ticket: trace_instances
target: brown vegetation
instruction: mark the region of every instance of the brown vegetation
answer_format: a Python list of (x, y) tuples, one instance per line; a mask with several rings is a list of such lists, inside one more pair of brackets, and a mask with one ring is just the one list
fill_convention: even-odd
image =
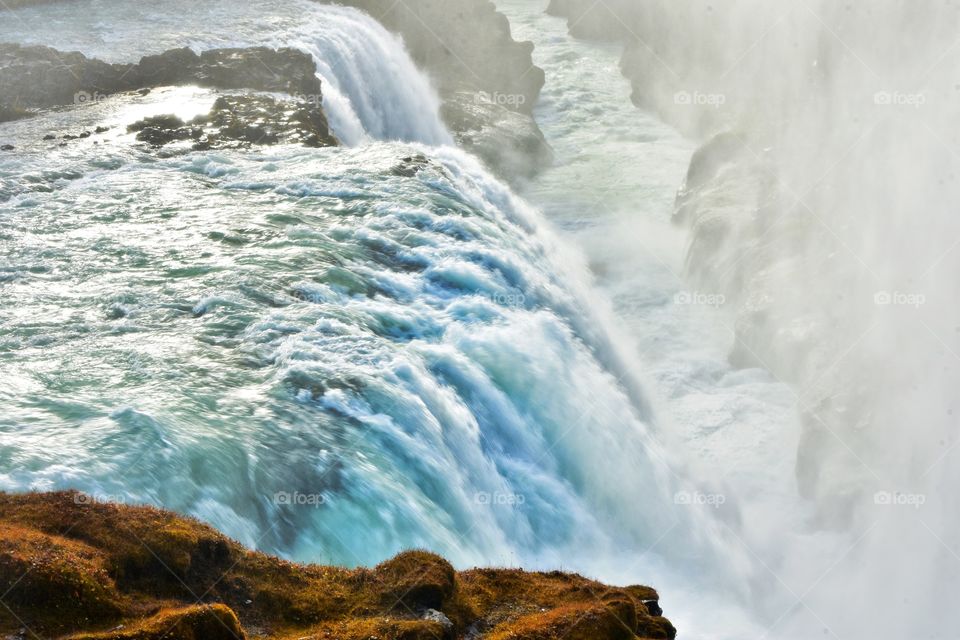
[(649, 613), (659, 611), (656, 592), (648, 587), (612, 588), (579, 576), (557, 572), (535, 573), (512, 569), (476, 569), (457, 573), (446, 560), (425, 551), (408, 551), (369, 570), (297, 564), (246, 549), (204, 524), (157, 508), (96, 503), (75, 492), (0, 495), (0, 636), (26, 630), (31, 635), (79, 640), (231, 640), (247, 638), (367, 640), (371, 638), (405, 640), (476, 638), (503, 640), (674, 638), (675, 631), (666, 619)]

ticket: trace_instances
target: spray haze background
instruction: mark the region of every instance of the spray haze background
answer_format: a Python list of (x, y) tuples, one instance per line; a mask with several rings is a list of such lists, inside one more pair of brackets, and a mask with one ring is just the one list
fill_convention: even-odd
[[(710, 291), (721, 291), (737, 309), (734, 363), (766, 368), (794, 386), (804, 425), (796, 459), (798, 489), (817, 508), (806, 527), (812, 537), (845, 530), (852, 537), (843, 554), (821, 563), (792, 548), (770, 572), (796, 595), (797, 609), (777, 620), (776, 633), (821, 626), (839, 637), (953, 636), (959, 620), (939, 594), (955, 591), (958, 579), (955, 445), (959, 442), (954, 397), (958, 382), (957, 275), (960, 271), (960, 227), (955, 214), (960, 164), (957, 135), (960, 7), (954, 2), (613, 2), (554, 1), (552, 10), (567, 15), (573, 30), (589, 37), (615, 35), (627, 43), (621, 68), (633, 84), (633, 101), (707, 143), (696, 155), (678, 201), (677, 221), (691, 229), (687, 273)], [(876, 606), (894, 588), (899, 607)], [(863, 594), (837, 609), (838, 593)]]

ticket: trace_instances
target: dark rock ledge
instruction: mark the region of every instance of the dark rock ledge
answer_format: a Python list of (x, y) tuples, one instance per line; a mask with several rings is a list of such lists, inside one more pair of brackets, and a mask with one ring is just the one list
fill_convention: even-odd
[(321, 87), (312, 57), (292, 48), (274, 49), (259, 47), (239, 49), (216, 49), (197, 54), (187, 48), (170, 50), (162, 54), (143, 57), (138, 64), (111, 64), (87, 57), (77, 52), (61, 52), (48, 47), (0, 44), (0, 113), (11, 110), (22, 115), (24, 111), (87, 102), (120, 92), (171, 85), (193, 85), (224, 90), (241, 89), (287, 93), (302, 96), (319, 105), (321, 101)]
[(0, 494), (0, 587), (4, 606), (0, 608), (0, 637), (36, 637), (81, 640), (242, 640), (249, 636), (265, 639), (380, 640), (556, 640), (602, 640), (673, 639), (677, 632), (660, 611), (657, 592), (648, 586), (610, 587), (574, 574), (527, 572), (515, 569), (476, 569), (458, 572), (441, 557), (424, 551), (407, 551), (370, 569), (296, 564), (247, 549), (204, 524), (157, 508), (103, 503), (75, 492)]
[(280, 100), (264, 95), (220, 96), (208, 114), (197, 116), (188, 123), (172, 115), (162, 115), (144, 119), (128, 126), (128, 131), (137, 132), (137, 140), (155, 147), (161, 147), (174, 142), (190, 141), (194, 150), (276, 144), (281, 142), (298, 143), (311, 147), (337, 146), (337, 140), (330, 134), (327, 122), (321, 108), (304, 100)]
[[(111, 64), (73, 52), (60, 52), (49, 47), (0, 44), (0, 101), (0, 122), (30, 116), (34, 110), (97, 101), (109, 95), (136, 90), (145, 93), (156, 86), (194, 85), (222, 90), (247, 90), (291, 94), (292, 99), (283, 100), (261, 95), (221, 96), (210, 113), (185, 124), (173, 116), (161, 116), (130, 125), (130, 130), (138, 132), (137, 139), (157, 148), (176, 141), (192, 141), (195, 149), (282, 142), (300, 142), (307, 146), (333, 146), (339, 143), (331, 132), (322, 107), (321, 83), (316, 74), (315, 63), (309, 55), (289, 48), (275, 50), (264, 47), (210, 50), (199, 54), (185, 48), (145, 57), (136, 64)], [(90, 136), (85, 132), (65, 139)]]

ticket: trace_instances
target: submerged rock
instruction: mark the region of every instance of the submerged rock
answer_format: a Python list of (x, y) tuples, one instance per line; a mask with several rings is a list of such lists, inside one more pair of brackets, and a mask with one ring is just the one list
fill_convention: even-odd
[(417, 155), (402, 158), (400, 163), (391, 169), (391, 174), (403, 177), (414, 177), (431, 164), (428, 158), (422, 154), (415, 154)]
[(427, 551), (408, 551), (372, 569), (295, 564), (246, 549), (204, 524), (157, 508), (102, 503), (76, 492), (0, 494), (0, 587), (6, 607), (0, 609), (0, 637), (15, 633), (25, 625), (43, 637), (68, 637), (72, 640), (236, 640), (246, 638), (245, 627), (261, 639), (307, 637), (367, 640), (372, 637), (411, 640), (444, 640), (456, 637), (595, 640), (675, 637), (675, 630), (665, 618), (654, 616), (635, 594), (647, 596), (656, 592), (646, 587), (613, 588), (572, 574), (482, 568), (457, 573), (447, 561)]

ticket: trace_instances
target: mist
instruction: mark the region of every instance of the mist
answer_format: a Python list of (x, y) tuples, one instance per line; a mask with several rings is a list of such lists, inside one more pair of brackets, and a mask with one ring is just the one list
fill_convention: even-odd
[[(792, 385), (804, 425), (795, 461), (798, 491), (816, 507), (804, 531), (783, 531), (782, 565), (769, 565), (770, 590), (797, 604), (778, 618), (783, 604), (773, 595), (774, 637), (791, 630), (806, 638), (821, 628), (838, 637), (951, 637), (959, 621), (947, 602), (958, 587), (956, 473), (958, 363), (960, 324), (957, 317), (960, 225), (957, 221), (960, 101), (958, 34), (960, 7), (956, 2), (641, 2), (603, 4), (595, 10), (556, 1), (576, 31), (617, 24), (627, 45), (621, 68), (633, 84), (633, 100), (702, 142), (678, 201), (676, 222), (691, 231), (686, 270), (703, 291), (726, 294), (735, 314), (736, 343), (730, 358), (742, 366), (762, 366)], [(829, 553), (811, 552), (811, 540), (828, 532), (846, 532), (850, 538)]]

